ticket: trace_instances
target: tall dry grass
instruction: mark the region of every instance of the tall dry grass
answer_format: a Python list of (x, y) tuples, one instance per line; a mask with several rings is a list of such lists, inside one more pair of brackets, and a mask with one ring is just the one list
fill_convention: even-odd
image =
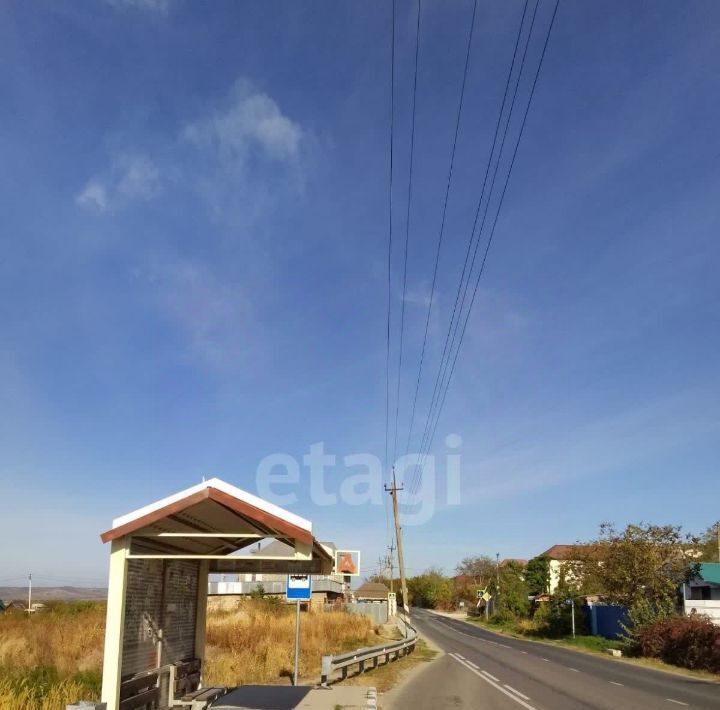
[(21, 612), (6, 612), (0, 616), (0, 708), (18, 710), (62, 710), (68, 704), (81, 699), (99, 698), (104, 633), (105, 605), (100, 603), (84, 603), (62, 604), (51, 604), (47, 611), (30, 616)]
[[(205, 678), (207, 683), (228, 686), (256, 683), (276, 683), (292, 675), (294, 660), (295, 616), (294, 609), (283, 604), (254, 603), (245, 605), (235, 612), (217, 612), (208, 618)], [(301, 615), (300, 667), (299, 675), (305, 677), (319, 676), (322, 654), (337, 653), (369, 644), (375, 634), (371, 622), (367, 617), (341, 612), (320, 612)]]
[[(102, 603), (58, 604), (29, 618), (23, 613), (0, 613), (0, 710), (63, 710), (68, 703), (99, 698), (104, 634), (105, 607)], [(208, 611), (205, 683), (231, 686), (249, 683), (279, 683), (292, 673), (295, 623), (294, 609), (283, 604), (259, 600), (247, 602), (232, 612)], [(319, 675), (321, 654), (336, 653), (371, 643), (375, 634), (370, 619), (342, 612), (302, 614), (300, 675), (307, 678)]]

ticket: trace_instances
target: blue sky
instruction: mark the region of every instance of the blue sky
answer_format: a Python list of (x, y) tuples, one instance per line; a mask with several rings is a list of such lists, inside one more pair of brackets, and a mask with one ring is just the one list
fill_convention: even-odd
[[(381, 2), (190, 3), (183, 0), (91, 0), (75, 3), (4, 3), (0, 11), (0, 319), (0, 478), (0, 580), (35, 573), (41, 581), (104, 582), (108, 557), (97, 536), (114, 517), (213, 475), (255, 492), (258, 463), (273, 452), (301, 459), (316, 442), (338, 456), (384, 452), (389, 54), (389, 5)], [(444, 462), (446, 433), (463, 437), (461, 505), (439, 504), (429, 523), (405, 528), (409, 572), (436, 564), (449, 571), (467, 553), (530, 557), (552, 545), (591, 537), (602, 520), (674, 523), (698, 531), (717, 519), (720, 406), (718, 246), (720, 65), (716, 50), (717, 2), (562, 3), (434, 448)], [(404, 442), (425, 320), (471, 5), (424, 0), (422, 12), (403, 376), (401, 381), (400, 438)], [(522, 6), (515, 1), (479, 5), (419, 409), (422, 422), (442, 347)], [(315, 505), (303, 469), (292, 510), (311, 519), (319, 536), (362, 551), (368, 570), (388, 544), (385, 506)], [(403, 236), (408, 164), (415, 4), (397, 0), (395, 236)], [(402, 300), (400, 251), (393, 262), (393, 326)], [(328, 474), (328, 489), (336, 489), (349, 473), (342, 464)], [(537, 27), (547, 27), (552, 4), (541, 1)], [(439, 500), (444, 496), (444, 467), (438, 465)]]

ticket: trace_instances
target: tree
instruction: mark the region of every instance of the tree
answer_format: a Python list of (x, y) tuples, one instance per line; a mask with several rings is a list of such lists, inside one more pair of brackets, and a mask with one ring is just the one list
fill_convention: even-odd
[(528, 592), (525, 576), (525, 567), (514, 561), (509, 561), (500, 569), (500, 579), (499, 609), (501, 613), (516, 616), (525, 616), (529, 611)]
[(525, 578), (529, 594), (535, 595), (545, 593), (549, 590), (550, 580), (550, 559), (546, 556), (543, 555), (530, 559), (525, 570)]
[(628, 526), (620, 533), (610, 522), (600, 525), (600, 536), (589, 544), (577, 546), (575, 556), (577, 560), (572, 567), (572, 575), (586, 593), (590, 590), (603, 593), (609, 601), (627, 606), (631, 613), (644, 609), (661, 616), (674, 612), (677, 604), (679, 585), (687, 579), (693, 567), (693, 561), (690, 546), (694, 539), (682, 534), (679, 526), (660, 526), (642, 523)]
[(715, 561), (720, 562), (720, 519), (718, 521), (706, 529), (700, 537), (699, 544), (701, 555), (697, 560), (703, 562)]
[(465, 557), (456, 567), (455, 590), (456, 601), (463, 600), (468, 602), (475, 603), (478, 589), (485, 589), (492, 583), (496, 575), (496, 562), (488, 556), (483, 555)]
[(453, 591), (451, 580), (445, 577), (440, 569), (432, 567), (420, 575), (408, 579), (408, 590), (410, 598), (412, 604), (425, 608), (448, 608), (452, 605)]

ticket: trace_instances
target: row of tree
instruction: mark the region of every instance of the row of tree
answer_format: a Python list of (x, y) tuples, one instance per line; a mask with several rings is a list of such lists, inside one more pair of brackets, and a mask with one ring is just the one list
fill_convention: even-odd
[[(559, 600), (582, 595), (601, 595), (606, 601), (625, 605), (630, 611), (633, 623), (644, 624), (650, 619), (673, 614), (680, 603), (679, 591), (683, 582), (697, 572), (697, 564), (702, 561), (720, 560), (720, 521), (697, 536), (684, 534), (678, 525), (631, 524), (621, 531), (609, 523), (602, 524), (597, 538), (588, 542), (575, 544), (570, 560), (562, 565), (556, 595)], [(440, 568), (432, 568), (408, 580), (410, 603), (417, 606), (444, 609), (456, 607), (462, 602), (468, 606), (477, 604), (477, 589), (483, 589), (493, 596), (493, 612), (521, 616), (527, 615), (532, 609), (529, 598), (550, 591), (550, 559), (541, 556), (532, 559), (525, 565), (512, 560), (500, 565), (488, 555), (477, 555), (463, 559), (456, 567), (456, 577), (448, 578)]]

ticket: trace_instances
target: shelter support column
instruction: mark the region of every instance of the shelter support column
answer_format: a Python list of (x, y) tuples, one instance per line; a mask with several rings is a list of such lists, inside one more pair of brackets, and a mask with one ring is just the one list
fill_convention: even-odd
[(111, 546), (104, 653), (101, 700), (107, 704), (107, 710), (118, 710), (122, 667), (122, 654), (127, 582), (127, 557), (129, 550), (129, 538), (123, 537), (112, 541)]
[(209, 560), (201, 560), (199, 563), (198, 572), (196, 614), (195, 641), (194, 645), (195, 651), (195, 656), (202, 661), (201, 668), (201, 687), (203, 684), (206, 636), (207, 614), (208, 580), (209, 578)]

